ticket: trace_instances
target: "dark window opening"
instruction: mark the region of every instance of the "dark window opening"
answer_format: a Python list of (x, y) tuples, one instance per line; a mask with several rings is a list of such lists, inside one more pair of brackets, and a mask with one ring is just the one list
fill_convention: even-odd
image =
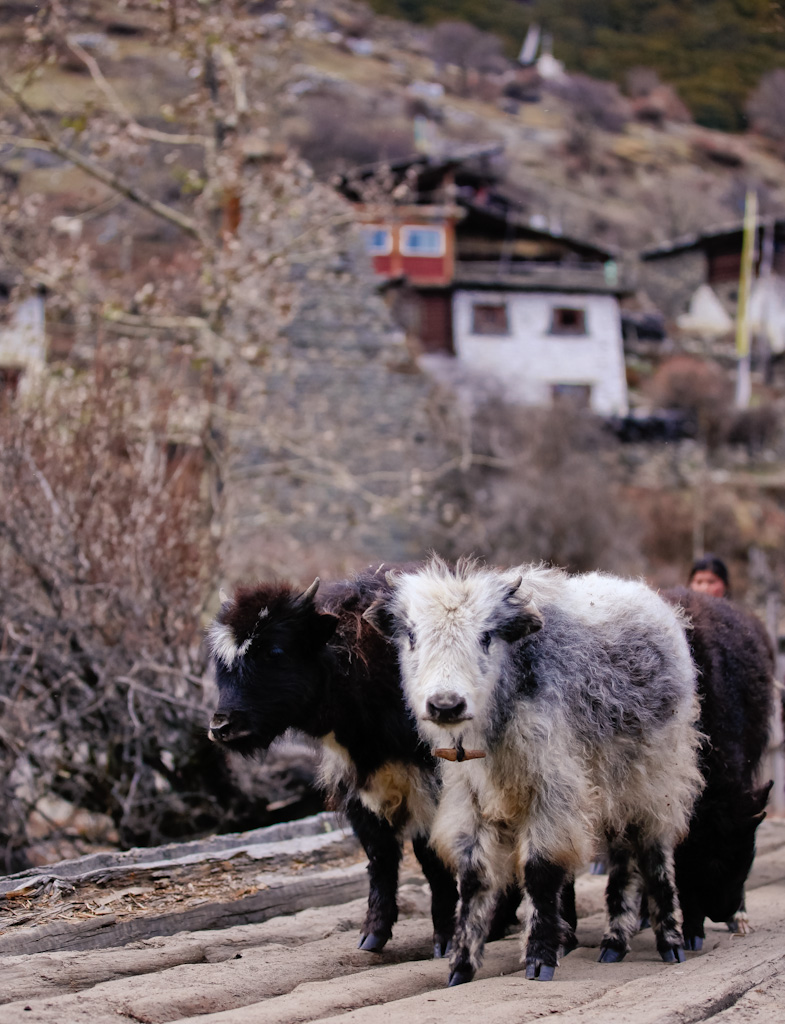
[(586, 384), (555, 384), (551, 386), (551, 393), (554, 404), (569, 404), (582, 409), (588, 409), (590, 405), (591, 393), (591, 386)]
[(8, 399), (12, 398), (16, 395), (18, 387), (22, 374), (22, 369), (17, 367), (0, 367), (0, 399), (4, 398)]
[(586, 317), (585, 310), (581, 308), (563, 307), (554, 307), (552, 314), (551, 333), (563, 335), (586, 335)]
[(509, 326), (507, 304), (473, 304), (472, 333), (482, 335), (509, 335)]

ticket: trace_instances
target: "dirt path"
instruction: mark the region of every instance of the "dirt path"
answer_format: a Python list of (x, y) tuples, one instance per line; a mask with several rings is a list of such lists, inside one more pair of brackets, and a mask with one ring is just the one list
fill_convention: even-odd
[(401, 903), (403, 911), (392, 941), (381, 956), (356, 950), (357, 931), (364, 911), (364, 899), (316, 908), (254, 924), (149, 938), (122, 946), (75, 952), (48, 952), (0, 958), (0, 1023), (89, 1024), (127, 1022), (198, 1024), (293, 1024), (330, 1019), (331, 1024), (401, 1022), (408, 1024), (518, 1024), (543, 1017), (573, 1024), (682, 1024), (710, 1020), (715, 1024), (781, 1024), (785, 1019), (785, 821), (766, 821), (759, 831), (759, 851), (748, 888), (748, 912), (756, 930), (746, 937), (731, 936), (723, 926), (709, 925), (705, 947), (680, 966), (664, 966), (655, 953), (651, 930), (636, 937), (633, 951), (621, 965), (600, 965), (595, 961), (604, 923), (601, 907), (605, 879), (585, 875), (578, 879), (579, 947), (563, 961), (552, 984), (527, 983), (519, 969), (519, 941), (513, 936), (489, 946), (485, 965), (472, 985), (447, 990), (447, 963), (431, 960), (428, 894), (421, 877), (407, 858)]

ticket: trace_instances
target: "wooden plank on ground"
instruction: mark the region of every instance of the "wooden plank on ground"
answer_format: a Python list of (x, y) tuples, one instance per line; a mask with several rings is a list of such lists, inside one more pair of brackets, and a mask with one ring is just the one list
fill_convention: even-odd
[(86, 950), (125, 945), (129, 942), (154, 936), (171, 935), (179, 932), (218, 929), (264, 921), (276, 915), (291, 914), (301, 909), (347, 902), (367, 894), (368, 884), (365, 865), (359, 864), (346, 868), (337, 868), (286, 879), (260, 875), (264, 889), (252, 895), (225, 902), (203, 904), (183, 911), (134, 919), (117, 923), (113, 914), (83, 922), (60, 921), (36, 927), (9, 931), (0, 936), (0, 956), (38, 953), (60, 950)]

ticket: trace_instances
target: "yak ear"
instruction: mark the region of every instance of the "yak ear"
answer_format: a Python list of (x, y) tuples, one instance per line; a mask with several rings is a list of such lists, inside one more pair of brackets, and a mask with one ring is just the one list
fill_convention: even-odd
[(526, 605), (519, 608), (515, 617), (510, 620), (499, 630), (499, 634), (508, 642), (514, 642), (534, 633), (540, 630), (544, 623), (544, 619), (534, 603), (530, 601)]
[(771, 780), (752, 792), (754, 809), (753, 813), (760, 821), (765, 815), (765, 809), (769, 795), (775, 781)]
[(339, 621), (339, 616), (326, 612), (317, 614), (314, 618), (313, 627), (316, 641), (318, 645), (326, 645), (333, 637), (337, 629)]
[(395, 634), (396, 622), (394, 617), (387, 608), (387, 604), (383, 598), (377, 598), (363, 613), (362, 618), (384, 637), (391, 640)]

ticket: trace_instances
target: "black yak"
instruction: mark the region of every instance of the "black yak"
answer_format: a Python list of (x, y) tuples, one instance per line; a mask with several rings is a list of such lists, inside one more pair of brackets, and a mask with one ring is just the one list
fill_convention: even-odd
[(208, 634), (219, 692), (218, 706), (210, 724), (211, 739), (246, 755), (264, 751), (289, 728), (322, 742), (321, 783), (337, 807), (344, 812), (367, 854), (370, 887), (368, 911), (358, 946), (378, 953), (389, 939), (398, 913), (396, 898), (403, 837), (409, 831), (415, 853), (431, 886), (435, 957), (445, 954), (452, 934), (457, 891), (454, 877), (430, 847), (428, 837), (441, 786), (431, 751), (419, 739), (402, 699), (396, 652), (361, 616), (377, 594), (387, 588), (384, 574), (368, 570), (347, 581), (325, 586), (315, 604), (318, 580), (304, 593), (288, 585), (262, 585), (238, 590), (233, 599), (225, 601)]
[(687, 637), (698, 672), (698, 690), (701, 700), (700, 730), (705, 736), (699, 752), (699, 764), (706, 785), (694, 808), (687, 836), (675, 850), (676, 881), (683, 915), (683, 928), (686, 948), (696, 950), (703, 946), (705, 918), (745, 929), (744, 885), (755, 855), (755, 831), (762, 818), (771, 783), (759, 787), (757, 775), (767, 742), (773, 703), (774, 660), (768, 636), (759, 620), (729, 601), (682, 588), (666, 591), (662, 596), (683, 609), (689, 617)]

